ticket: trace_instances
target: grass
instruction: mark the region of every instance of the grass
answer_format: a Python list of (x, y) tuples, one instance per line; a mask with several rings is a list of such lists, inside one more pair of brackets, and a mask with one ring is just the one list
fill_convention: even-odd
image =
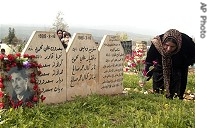
[[(0, 127), (5, 128), (42, 128), (46, 127), (55, 128), (103, 128), (101, 127), (108, 128), (195, 128), (195, 101), (182, 101), (177, 99), (171, 100), (166, 99), (164, 95), (156, 94), (145, 94), (133, 91), (128, 91), (128, 93), (119, 95), (111, 96), (107, 96), (91, 95), (84, 98), (78, 97), (73, 101), (63, 103), (48, 105), (40, 104), (32, 109), (25, 108), (11, 109), (5, 111), (1, 111)], [(124, 79), (123, 83), (126, 88), (138, 88), (138, 80), (137, 76), (124, 74)], [(187, 89), (192, 91), (190, 92), (194, 92), (194, 84), (195, 86), (194, 74), (190, 74)], [(151, 88), (151, 81), (149, 81), (145, 88)]]

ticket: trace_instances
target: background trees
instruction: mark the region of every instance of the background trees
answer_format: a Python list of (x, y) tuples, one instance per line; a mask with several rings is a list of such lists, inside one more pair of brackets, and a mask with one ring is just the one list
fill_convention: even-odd
[(69, 27), (67, 23), (65, 23), (63, 16), (65, 15), (60, 11), (59, 11), (56, 16), (55, 22), (53, 23), (51, 28), (49, 29), (52, 31), (57, 31), (59, 29), (67, 31), (69, 31)]
[(6, 36), (3, 40), (2, 38), (2, 42), (6, 42), (4, 43), (11, 45), (15, 45), (19, 42), (21, 42), (21, 40), (16, 37), (15, 33), (15, 29), (10, 27), (9, 28), (8, 36)]
[(119, 33), (116, 33), (116, 35), (120, 37), (120, 41), (127, 41), (128, 39), (128, 34), (123, 32)]

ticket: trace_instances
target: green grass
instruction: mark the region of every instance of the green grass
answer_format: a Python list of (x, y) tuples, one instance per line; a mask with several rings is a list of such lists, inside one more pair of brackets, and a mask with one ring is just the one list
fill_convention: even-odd
[[(122, 94), (113, 96), (107, 96), (91, 95), (84, 98), (78, 97), (73, 101), (58, 104), (46, 105), (41, 104), (31, 109), (25, 108), (11, 109), (1, 112), (1, 123), (0, 127), (5, 128), (49, 128), (103, 128), (101, 127), (108, 128), (195, 128), (195, 101), (182, 101), (177, 99), (171, 100), (166, 99), (164, 95), (156, 94), (148, 94), (146, 95), (138, 92), (130, 91), (126, 94)], [(134, 88), (138, 87), (138, 78), (125, 74), (123, 83), (125, 87), (130, 88)], [(194, 91), (194, 75), (190, 75), (189, 78), (187, 89)], [(146, 86), (146, 88), (151, 88), (151, 81), (149, 81)]]
[[(138, 85), (138, 77), (139, 76), (135, 75), (124, 74), (124, 76), (123, 83), (124, 87), (129, 88), (139, 88)], [(190, 93), (195, 93), (195, 74), (193, 73), (189, 73), (188, 77), (188, 81), (186, 91), (189, 90), (192, 92)], [(150, 80), (146, 82), (145, 88), (146, 90), (151, 89), (152, 89), (152, 79), (150, 79)]]

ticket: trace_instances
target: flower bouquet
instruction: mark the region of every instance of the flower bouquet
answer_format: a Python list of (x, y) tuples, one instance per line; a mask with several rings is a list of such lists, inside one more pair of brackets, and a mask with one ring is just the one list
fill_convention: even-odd
[(138, 75), (139, 81), (139, 86), (142, 87), (145, 85), (147, 77), (144, 74), (144, 67), (146, 55), (146, 51), (142, 50), (134, 50), (131, 55), (129, 54), (130, 55), (126, 55), (124, 63), (125, 69), (127, 71), (132, 72)]
[(21, 106), (26, 107), (32, 107), (40, 101), (42, 102), (47, 98), (42, 95), (37, 83), (37, 78), (41, 73), (40, 68), (42, 68), (42, 65), (37, 63), (35, 60), (35, 55), (31, 55), (25, 54), (22, 57), (20, 53), (15, 53), (17, 54), (10, 54), (6, 57), (1, 54), (0, 55), (0, 104), (0, 108), (8, 108), (12, 107), (13, 108), (17, 108)]

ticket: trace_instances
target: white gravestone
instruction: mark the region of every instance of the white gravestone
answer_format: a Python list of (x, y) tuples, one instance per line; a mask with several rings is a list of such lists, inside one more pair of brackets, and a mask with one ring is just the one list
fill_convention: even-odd
[(96, 87), (98, 83), (98, 52), (97, 47), (95, 43), (91, 34), (78, 33), (74, 33), (74, 34), (68, 45), (67, 49), (67, 100), (71, 100), (76, 96), (86, 96), (93, 93), (96, 93)]
[(98, 49), (99, 51), (99, 87), (96, 91), (100, 94), (115, 94), (122, 93), (123, 89), (123, 66), (124, 56), (124, 52), (123, 48), (121, 44), (118, 36), (106, 35), (105, 35), (102, 40), (100, 44)]
[(35, 31), (34, 31), (26, 45), (21, 54), (25, 54), (34, 55), (37, 57), (37, 62), (41, 64), (44, 68), (41, 68), (41, 74), (38, 78), (37, 82), (42, 92), (42, 93), (46, 98), (43, 103), (57, 103), (61, 102), (66, 101), (66, 52), (58, 37), (55, 32)]

